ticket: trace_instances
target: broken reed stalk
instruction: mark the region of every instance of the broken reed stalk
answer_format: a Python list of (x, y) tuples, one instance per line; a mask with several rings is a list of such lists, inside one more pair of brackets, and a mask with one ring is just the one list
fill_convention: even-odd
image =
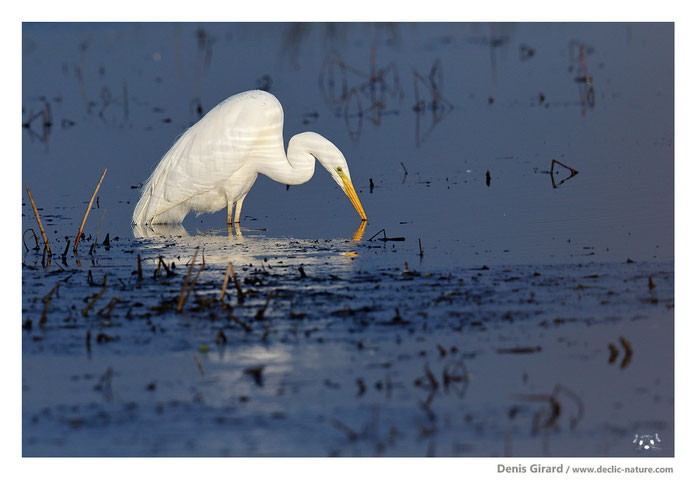
[(61, 283), (57, 283), (47, 295), (43, 298), (44, 306), (40, 319), (39, 324), (40, 327), (43, 327), (47, 320), (47, 312), (50, 306), (52, 296), (56, 291)]
[(228, 313), (228, 317), (231, 319), (240, 326), (247, 332), (252, 332), (252, 327), (246, 323), (242, 321), (234, 315), (232, 313)]
[(198, 270), (196, 275), (188, 287), (185, 295), (184, 302), (186, 301), (189, 295), (196, 283), (202, 271), (205, 266), (205, 262), (202, 262)]
[(39, 250), (38, 238), (35, 232), (32, 228), (27, 228), (23, 233), (23, 244), (27, 251), (31, 250), (30, 249), (26, 244), (25, 237), (27, 232), (31, 231), (33, 235), (35, 242), (35, 250)]
[(231, 271), (233, 267), (232, 263), (230, 262), (226, 271), (225, 276), (222, 287), (220, 296), (219, 297), (219, 301), (223, 301), (226, 291), (227, 286), (231, 273)]
[(191, 262), (190, 261), (189, 269), (185, 278), (184, 284), (181, 292), (179, 298), (178, 304), (176, 310), (177, 313), (181, 312), (182, 309), (187, 296), (186, 291), (187, 293), (187, 288), (189, 281), (198, 252), (198, 248), (196, 248), (194, 256)]
[(88, 216), (90, 210), (107, 170), (106, 168), (105, 168), (99, 181), (91, 198), (85, 213), (75, 241), (73, 250), (76, 254), (81, 235)]
[(381, 233), (383, 233), (383, 237), (386, 237), (386, 233), (384, 228), (383, 228), (374, 235), (367, 240), (370, 241), (371, 241)]
[(49, 256), (52, 255), (48, 240), (44, 229), (36, 206), (32, 196), (29, 188), (25, 182), (25, 187), (27, 192), (37, 221), (45, 244), (45, 248)]
[(119, 301), (119, 296), (117, 295), (104, 307), (97, 312), (97, 314), (105, 318), (110, 318), (110, 315), (112, 311), (116, 305)]
[(255, 317), (256, 320), (262, 320), (264, 316), (269, 304), (271, 299), (274, 297), (276, 292), (272, 290), (267, 297), (266, 301), (264, 305), (257, 313)]
[(87, 305), (81, 312), (84, 317), (88, 316), (88, 312), (89, 310), (104, 293), (105, 292), (107, 287), (105, 285), (98, 293), (93, 296), (93, 297)]
[(242, 286), (234, 270), (234, 267), (230, 266), (233, 278), (233, 280), (235, 284), (238, 296), (238, 303), (243, 303), (245, 298), (245, 295), (242, 289)]
[(195, 361), (202, 376), (206, 376), (205, 375), (202, 364), (198, 356), (194, 354), (193, 356)]
[(62, 255), (62, 260), (64, 264), (67, 264), (67, 260), (66, 259), (68, 250), (70, 246), (70, 239), (66, 237), (66, 241), (67, 241), (65, 249)]
[(158, 264), (153, 276), (153, 278), (157, 278), (161, 276), (160, 271), (160, 267), (164, 268), (165, 272), (168, 277), (173, 275), (171, 271), (163, 259), (162, 256), (158, 256)]

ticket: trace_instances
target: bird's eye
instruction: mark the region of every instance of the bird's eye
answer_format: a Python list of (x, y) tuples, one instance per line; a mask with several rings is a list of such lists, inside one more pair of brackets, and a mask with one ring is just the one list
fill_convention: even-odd
[(343, 171), (341, 167), (337, 167), (336, 170), (339, 174), (340, 173)]

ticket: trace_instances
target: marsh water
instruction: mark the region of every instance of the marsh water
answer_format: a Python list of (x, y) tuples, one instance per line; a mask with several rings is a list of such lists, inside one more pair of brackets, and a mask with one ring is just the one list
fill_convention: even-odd
[[(54, 254), (50, 261), (42, 255), (40, 231), (26, 193), (22, 205), (22, 440), (24, 456), (257, 455), (288, 456), (596, 456), (673, 455), (673, 440), (673, 25), (661, 24), (254, 24), (24, 24), (22, 44), (22, 180), (31, 190)], [(260, 176), (245, 201), (240, 229), (225, 229), (225, 212), (188, 217), (181, 227), (132, 228), (129, 221), (142, 183), (178, 135), (228, 95), (255, 88), (269, 90), (284, 104), (286, 140), (305, 129), (319, 132), (342, 149), (369, 221), (362, 225), (348, 200), (320, 167), (308, 184), (288, 187)], [(88, 217), (77, 255), (71, 250), (88, 202), (105, 167), (107, 172)], [(236, 273), (221, 301), (220, 293), (230, 262)], [(638, 448), (638, 437), (661, 438), (650, 451)], [(196, 279), (183, 303), (182, 287)]]

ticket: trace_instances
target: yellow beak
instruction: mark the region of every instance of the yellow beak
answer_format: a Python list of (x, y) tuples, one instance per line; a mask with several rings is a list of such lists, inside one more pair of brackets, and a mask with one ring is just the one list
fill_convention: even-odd
[(363, 221), (368, 220), (362, 206), (350, 179), (346, 176), (343, 172), (339, 171), (339, 174), (344, 184), (346, 193), (354, 207)]

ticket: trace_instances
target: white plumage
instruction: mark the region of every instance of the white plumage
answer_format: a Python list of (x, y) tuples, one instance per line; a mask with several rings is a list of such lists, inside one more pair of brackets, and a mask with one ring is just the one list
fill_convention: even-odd
[(235, 223), (239, 223), (242, 202), (259, 174), (263, 174), (278, 182), (293, 185), (304, 183), (313, 176), (316, 158), (347, 195), (363, 220), (366, 216), (356, 194), (344, 156), (336, 146), (316, 132), (305, 132), (294, 136), (289, 140), (287, 157), (283, 142), (283, 109), (273, 94), (256, 90), (237, 94), (221, 102), (181, 136), (163, 157), (143, 187), (140, 199), (133, 212), (133, 223), (137, 225), (156, 223), (180, 223), (189, 212), (216, 212), (228, 206), (228, 223), (232, 223), (232, 206), (236, 204)]

